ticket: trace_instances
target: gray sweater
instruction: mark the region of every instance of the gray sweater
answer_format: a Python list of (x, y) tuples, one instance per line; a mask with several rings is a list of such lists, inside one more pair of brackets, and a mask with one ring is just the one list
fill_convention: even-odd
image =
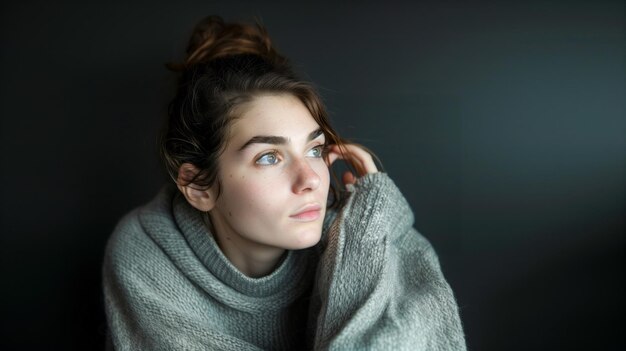
[(120, 221), (108, 243), (103, 266), (104, 295), (109, 330), (108, 343), (117, 350), (285, 350), (319, 349), (348, 350), (465, 350), (465, 343), (457, 306), (452, 292), (441, 271), (436, 254), (428, 241), (413, 228), (413, 215), (406, 201), (391, 179), (383, 172), (360, 177), (355, 185), (349, 185), (337, 211), (328, 211), (320, 243), (308, 249), (287, 252), (275, 271), (263, 278), (250, 278), (238, 271), (222, 253), (204, 223), (200, 212), (191, 207), (174, 186), (166, 186), (152, 202), (131, 212)]

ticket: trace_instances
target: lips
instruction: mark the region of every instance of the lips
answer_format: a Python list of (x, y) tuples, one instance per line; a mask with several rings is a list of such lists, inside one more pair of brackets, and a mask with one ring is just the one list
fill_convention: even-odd
[(315, 220), (319, 218), (321, 214), (321, 206), (317, 204), (310, 204), (301, 208), (294, 214), (290, 215), (290, 218), (302, 221), (311, 221)]

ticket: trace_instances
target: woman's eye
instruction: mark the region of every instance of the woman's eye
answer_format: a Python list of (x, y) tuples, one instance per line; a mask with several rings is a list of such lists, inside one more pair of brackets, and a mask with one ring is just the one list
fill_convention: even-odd
[(323, 154), (324, 145), (319, 145), (315, 147), (311, 149), (310, 149), (306, 156), (310, 157), (320, 158), (324, 155)]
[(256, 160), (256, 164), (263, 165), (273, 165), (277, 163), (278, 163), (278, 158), (276, 154), (274, 153), (268, 153), (263, 155)]

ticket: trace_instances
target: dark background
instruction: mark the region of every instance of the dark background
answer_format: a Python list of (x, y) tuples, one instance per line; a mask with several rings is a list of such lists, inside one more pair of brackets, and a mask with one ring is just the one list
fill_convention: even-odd
[(374, 149), (413, 207), (416, 219), (415, 227), (435, 244), (445, 274), (456, 294), (470, 350), (624, 349), (624, 239), (626, 138), (625, 97), (625, 9), (623, 1), (417, 2), (374, 3), (296, 2), (226, 2), (206, 1), (126, 4), (65, 2), (2, 2), (0, 24), (1, 201), (2, 332), (0, 349), (101, 350), (106, 332), (100, 283), (100, 266), (105, 243), (117, 220), (127, 211), (151, 199), (165, 179), (156, 155), (155, 138), (172, 92), (173, 75), (165, 70), (164, 62), (180, 59), (192, 26), (207, 14), (220, 14), (228, 20), (262, 18), (278, 47), (319, 87), (338, 129), (345, 135)]

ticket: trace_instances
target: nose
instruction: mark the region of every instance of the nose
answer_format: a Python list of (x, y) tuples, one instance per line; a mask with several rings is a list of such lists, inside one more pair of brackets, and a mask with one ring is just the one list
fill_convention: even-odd
[(311, 166), (307, 160), (296, 160), (293, 165), (294, 179), (292, 187), (292, 191), (297, 194), (303, 192), (316, 190), (320, 185), (321, 179), (320, 177)]

